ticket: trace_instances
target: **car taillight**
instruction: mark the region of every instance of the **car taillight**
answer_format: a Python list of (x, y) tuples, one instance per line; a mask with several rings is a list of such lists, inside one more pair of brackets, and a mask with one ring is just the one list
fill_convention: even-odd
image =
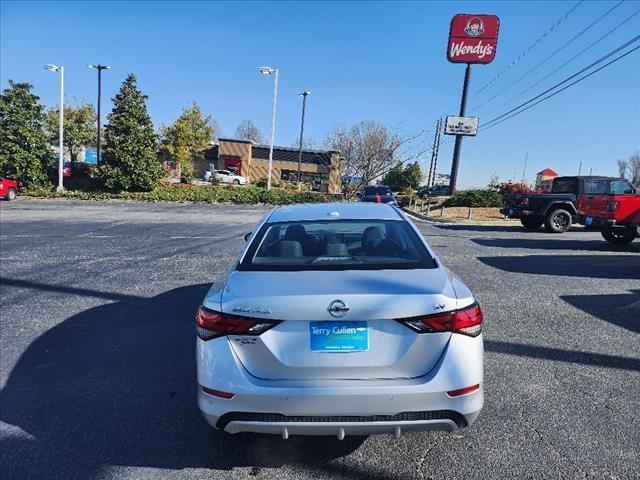
[(210, 310), (205, 307), (201, 306), (196, 313), (196, 323), (197, 333), (200, 338), (204, 340), (208, 340), (222, 336), (231, 335), (259, 335), (281, 322), (277, 321), (268, 321), (261, 319), (252, 318), (230, 315)]
[(479, 305), (475, 303), (470, 306), (463, 309), (439, 314), (413, 318), (409, 319), (400, 319), (399, 321), (419, 333), (426, 333), (449, 332), (458, 333), (474, 337), (478, 336), (482, 332), (483, 315)]
[(610, 201), (606, 203), (606, 207), (605, 207), (607, 211), (616, 211), (619, 207), (619, 202), (615, 201)]

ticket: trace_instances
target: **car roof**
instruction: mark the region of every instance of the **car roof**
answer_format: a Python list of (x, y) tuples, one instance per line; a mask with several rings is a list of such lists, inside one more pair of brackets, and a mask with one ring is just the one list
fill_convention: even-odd
[(325, 203), (289, 205), (280, 207), (273, 210), (268, 220), (269, 223), (278, 222), (309, 220), (400, 220), (404, 219), (395, 207), (385, 204), (359, 202), (357, 203)]

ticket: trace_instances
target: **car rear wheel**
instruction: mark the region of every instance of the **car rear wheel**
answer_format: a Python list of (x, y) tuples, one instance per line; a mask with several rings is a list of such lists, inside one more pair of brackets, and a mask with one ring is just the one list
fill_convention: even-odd
[(636, 232), (631, 227), (626, 229), (612, 229), (604, 230), (601, 232), (604, 239), (608, 242), (612, 244), (619, 245), (624, 245), (628, 244), (632, 242), (636, 236)]
[(548, 214), (545, 220), (545, 226), (548, 232), (553, 233), (563, 233), (569, 230), (571, 226), (572, 222), (572, 218), (571, 214), (567, 210), (561, 209), (556, 209)]
[(240, 183), (241, 182), (237, 179), (233, 180), (233, 182), (235, 185), (239, 185)]
[(527, 229), (531, 230), (535, 230), (539, 228), (544, 222), (543, 218), (537, 217), (526, 217), (520, 219), (522, 225)]
[(15, 189), (11, 188), (8, 191), (7, 195), (6, 197), (8, 201), (14, 200), (17, 196), (17, 193)]

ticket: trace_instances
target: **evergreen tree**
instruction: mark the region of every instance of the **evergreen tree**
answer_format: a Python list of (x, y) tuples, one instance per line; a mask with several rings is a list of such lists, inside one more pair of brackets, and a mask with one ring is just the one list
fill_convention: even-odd
[(108, 116), (108, 123), (105, 127), (105, 142), (101, 160), (101, 168), (107, 187), (118, 190), (143, 191), (151, 191), (163, 175), (163, 168), (157, 157), (157, 138), (154, 132), (152, 122), (146, 108), (147, 97), (138, 90), (135, 74), (130, 74), (123, 83), (118, 94), (113, 98), (114, 108)]
[(38, 103), (39, 98), (31, 93), (32, 85), (25, 83), (15, 83), (9, 79), (9, 88), (4, 90), (0, 98), (0, 176), (14, 179), (19, 181), (22, 187), (42, 187), (50, 184), (47, 177), (46, 169), (55, 162), (55, 156), (49, 146), (44, 128), (45, 122), (44, 107)]
[(423, 175), (418, 162), (404, 165), (399, 161), (391, 170), (389, 170), (383, 179), (383, 183), (394, 191), (403, 191), (408, 188), (410, 188), (414, 190), (418, 188), (422, 179)]

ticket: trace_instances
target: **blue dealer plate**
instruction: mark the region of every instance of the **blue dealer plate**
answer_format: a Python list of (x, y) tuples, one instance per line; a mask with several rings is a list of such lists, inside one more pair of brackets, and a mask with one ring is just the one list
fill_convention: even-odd
[(332, 352), (367, 351), (369, 346), (368, 337), (368, 329), (367, 322), (361, 321), (324, 321), (320, 322), (310, 322), (310, 351)]

